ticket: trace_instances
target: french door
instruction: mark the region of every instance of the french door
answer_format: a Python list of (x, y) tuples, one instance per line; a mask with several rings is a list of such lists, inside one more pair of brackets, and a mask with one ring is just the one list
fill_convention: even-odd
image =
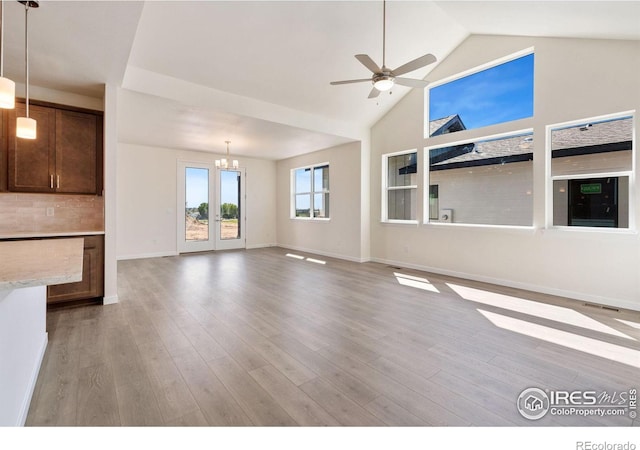
[(245, 178), (243, 169), (218, 169), (217, 174), (218, 179), (216, 201), (217, 199), (215, 222), (216, 250), (222, 250), (244, 248), (246, 247), (245, 231), (245, 207), (244, 203), (245, 197)]
[(240, 169), (217, 169), (211, 164), (179, 161), (177, 172), (177, 248), (179, 253), (245, 248), (245, 238), (244, 171)]

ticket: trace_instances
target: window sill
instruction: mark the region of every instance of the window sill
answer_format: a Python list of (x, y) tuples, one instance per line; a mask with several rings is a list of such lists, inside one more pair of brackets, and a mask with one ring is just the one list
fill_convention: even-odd
[(520, 233), (534, 233), (537, 229), (533, 226), (506, 225), (478, 224), (438, 222), (427, 222), (422, 225), (427, 228), (470, 228), (478, 230), (496, 230)]
[(553, 226), (542, 229), (543, 233), (559, 233), (592, 234), (627, 236), (638, 236), (638, 231), (634, 229), (626, 228), (623, 229), (619, 228), (595, 227), (583, 227), (561, 226)]
[(404, 225), (419, 225), (419, 222), (416, 220), (381, 220), (380, 223), (383, 224)]
[(332, 218), (312, 218), (294, 217), (290, 217), (290, 220), (294, 221), (309, 222), (320, 222), (318, 223), (326, 222), (330, 222)]

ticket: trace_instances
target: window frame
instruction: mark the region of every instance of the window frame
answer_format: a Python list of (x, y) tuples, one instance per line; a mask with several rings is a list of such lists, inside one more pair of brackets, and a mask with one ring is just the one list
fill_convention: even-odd
[[(315, 169), (326, 167), (329, 169), (329, 180), (331, 176), (330, 165), (329, 161), (315, 164), (297, 167), (290, 170), (290, 219), (294, 220), (315, 221), (330, 221), (331, 217), (331, 210), (329, 210), (329, 217), (314, 217), (315, 212), (314, 203), (316, 194), (325, 194), (330, 196), (331, 184), (329, 181), (329, 189), (323, 189), (320, 191), (315, 191)], [(296, 172), (300, 170), (310, 170), (310, 192), (297, 192), (296, 179)], [(310, 217), (302, 217), (296, 216), (296, 197), (299, 195), (308, 195), (310, 204)]]
[[(635, 191), (635, 176), (637, 160), (636, 149), (636, 110), (630, 110), (605, 115), (595, 116), (546, 125), (545, 130), (545, 229), (566, 232), (608, 233), (621, 234), (637, 233), (635, 217), (636, 206)], [(552, 175), (552, 131), (560, 129), (596, 122), (624, 119), (631, 117), (632, 129), (631, 160), (631, 169), (627, 170), (595, 172), (588, 172), (577, 174), (570, 174)], [(553, 181), (564, 181), (595, 178), (606, 178), (608, 177), (628, 177), (628, 202), (628, 228), (584, 226), (554, 225)]]
[[(417, 148), (382, 154), (382, 176), (381, 215), (381, 223), (398, 224), (406, 224), (415, 225), (419, 224), (419, 200), (418, 198), (420, 182), (419, 177), (420, 172), (419, 169), (419, 153)], [(389, 168), (388, 162), (390, 157), (412, 154), (416, 154), (416, 185), (396, 186), (389, 186), (388, 168)], [(416, 220), (388, 219), (388, 193), (392, 190), (406, 190), (409, 189), (415, 189), (416, 201), (415, 207), (416, 209)]]
[[(473, 132), (491, 127), (504, 127), (511, 123), (520, 123), (520, 121), (532, 120), (535, 116), (535, 86), (536, 82), (535, 61), (535, 47), (529, 47), (524, 49), (479, 65), (444, 78), (431, 82), (424, 92), (424, 123), (423, 138), (428, 139), (440, 138), (444, 136), (456, 135), (456, 133), (450, 133), (445, 135), (431, 136), (430, 131), (430, 90), (446, 84), (484, 71), (518, 59), (530, 55), (534, 55), (533, 92), (532, 116), (497, 123), (477, 128), (473, 128), (463, 131)], [(450, 138), (457, 140), (460, 138)]]
[[(477, 142), (492, 140), (505, 139), (529, 134), (534, 137), (534, 128), (520, 128), (501, 133), (488, 135), (484, 135), (459, 139), (424, 147), (423, 152), (423, 174), (424, 186), (431, 186), (430, 166), (429, 161), (430, 161), (429, 152), (436, 149)], [(433, 221), (430, 217), (430, 197), (427, 192), (423, 199), (423, 225), (435, 226), (464, 227), (503, 228), (513, 229), (532, 230), (535, 226), (535, 204), (532, 208), (532, 224), (528, 225), (483, 224), (482, 223), (454, 222), (447, 222)], [(532, 165), (532, 191), (531, 195), (534, 195), (535, 177), (534, 163), (535, 159), (535, 144), (533, 146), (534, 160), (531, 161)]]

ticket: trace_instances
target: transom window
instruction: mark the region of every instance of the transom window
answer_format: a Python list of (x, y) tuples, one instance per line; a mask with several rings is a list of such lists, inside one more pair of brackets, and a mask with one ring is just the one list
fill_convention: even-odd
[(322, 164), (300, 168), (292, 170), (292, 218), (321, 219), (327, 219), (330, 217), (329, 176), (329, 163)]
[(534, 54), (530, 53), (488, 68), (438, 84), (434, 84), (428, 91), (428, 123), (425, 135), (429, 137), (508, 122), (533, 116), (534, 76)]

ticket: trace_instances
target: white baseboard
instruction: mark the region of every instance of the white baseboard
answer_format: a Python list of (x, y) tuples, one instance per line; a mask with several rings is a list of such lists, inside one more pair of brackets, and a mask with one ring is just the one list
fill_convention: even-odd
[(314, 254), (332, 258), (345, 260), (360, 263), (369, 261), (368, 257), (367, 259), (346, 255), (323, 251), (315, 249), (303, 248), (305, 247), (292, 246), (284, 244), (278, 244), (277, 246), (281, 248), (297, 251), (301, 252)]
[(118, 295), (112, 295), (114, 296), (104, 297), (103, 298), (103, 305), (109, 305), (118, 303), (119, 300)]
[(640, 311), (640, 303), (594, 295), (573, 291), (555, 288), (541, 285), (525, 283), (468, 273), (455, 271), (434, 267), (380, 258), (371, 258), (371, 261), (379, 263), (407, 268), (449, 276), (492, 284), (525, 290), (567, 298), (578, 301), (638, 311)]
[(266, 244), (257, 244), (247, 245), (246, 248), (247, 250), (254, 249), (264, 248), (275, 247), (278, 245), (274, 243), (268, 243)]
[(116, 256), (118, 261), (123, 260), (143, 259), (148, 258), (153, 258), (171, 256), (177, 256), (179, 253), (175, 251), (168, 252), (145, 253), (141, 254), (121, 255)]
[(43, 341), (37, 358), (37, 362), (34, 367), (29, 380), (29, 384), (27, 394), (24, 398), (16, 426), (24, 426), (27, 418), (31, 402), (35, 389), (39, 373), (48, 343), (48, 333), (45, 331)]

